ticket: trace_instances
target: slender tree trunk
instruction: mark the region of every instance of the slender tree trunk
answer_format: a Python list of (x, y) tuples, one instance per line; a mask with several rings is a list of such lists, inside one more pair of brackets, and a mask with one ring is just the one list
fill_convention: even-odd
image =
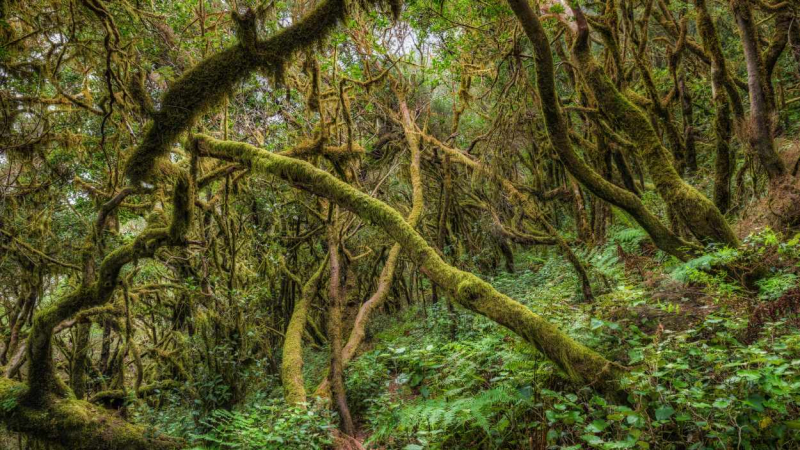
[(88, 354), (91, 323), (79, 323), (74, 330), (74, 337), (72, 361), (72, 366), (70, 372), (70, 386), (77, 399), (82, 399), (86, 396), (87, 390), (87, 370), (90, 363)]
[(708, 11), (704, 0), (695, 0), (697, 16), (697, 26), (705, 52), (711, 56), (711, 83), (713, 100), (716, 108), (714, 125), (715, 129), (715, 164), (714, 203), (722, 213), (727, 213), (731, 207), (731, 182), (735, 166), (735, 155), (731, 143), (733, 128), (731, 114), (734, 114), (738, 121), (742, 121), (744, 114), (741, 99), (735, 87), (731, 90), (726, 89), (732, 83), (728, 74), (725, 60), (714, 23)]
[(300, 298), (295, 303), (291, 317), (286, 330), (282, 352), (281, 371), (281, 378), (287, 403), (291, 405), (303, 405), (306, 401), (305, 381), (303, 375), (303, 338), (306, 327), (308, 311), (313, 300), (317, 293), (322, 274), (327, 264), (327, 256), (303, 286)]
[[(344, 365), (342, 355), (343, 344), (342, 339), (343, 328), (342, 317), (346, 295), (342, 281), (344, 269), (340, 255), (340, 230), (336, 216), (338, 212), (334, 209), (332, 223), (328, 225), (328, 238), (330, 267), (328, 325), (328, 334), (330, 346), (330, 366), (329, 377), (333, 402), (339, 415), (341, 431), (350, 436), (355, 435), (355, 429), (347, 402), (344, 378)], [(332, 204), (331, 208), (336, 209)]]
[[(342, 351), (342, 362), (345, 367), (352, 359), (365, 336), (367, 323), (373, 311), (384, 303), (390, 292), (402, 249), (402, 245), (397, 243), (392, 246), (380, 275), (376, 289), (367, 301), (360, 307), (355, 319), (346, 344)], [(404, 135), (409, 146), (411, 157), (409, 170), (412, 186), (412, 206), (407, 219), (410, 226), (415, 227), (420, 220), (424, 207), (424, 202), (421, 172), (421, 151), (419, 137), (416, 132), (416, 128), (407, 105), (402, 88), (396, 86), (395, 93), (398, 99), (404, 131)], [(324, 380), (316, 390), (315, 395), (322, 397), (326, 397), (330, 388), (329, 380)]]
[(753, 17), (751, 8), (747, 0), (730, 0), (731, 8), (741, 36), (748, 75), (748, 83), (750, 103), (750, 123), (748, 129), (748, 138), (750, 147), (758, 157), (770, 180), (774, 181), (783, 176), (786, 172), (785, 166), (775, 150), (772, 132), (772, 113), (774, 107), (766, 71), (761, 57), (757, 32)]
[(691, 93), (686, 85), (685, 78), (681, 77), (678, 83), (678, 88), (681, 101), (684, 130), (684, 139), (686, 154), (686, 168), (689, 173), (694, 173), (698, 170), (697, 159), (697, 154), (695, 142), (695, 136), (693, 110)]

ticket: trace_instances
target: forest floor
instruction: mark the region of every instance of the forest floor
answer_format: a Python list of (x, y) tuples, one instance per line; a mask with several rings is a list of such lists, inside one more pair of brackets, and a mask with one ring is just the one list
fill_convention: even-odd
[[(348, 372), (349, 398), (370, 448), (444, 448), (800, 448), (800, 336), (796, 317), (800, 309), (795, 275), (798, 240), (784, 241), (769, 231), (750, 237), (742, 251), (721, 250), (687, 263), (669, 262), (642, 245), (645, 237), (632, 229), (618, 229), (606, 245), (582, 256), (590, 262), (598, 298), (594, 304), (583, 303), (576, 296), (579, 289), (567, 263), (556, 254), (521, 254), (517, 274), (504, 273), (486, 279), (496, 287), (552, 321), (585, 344), (632, 368), (626, 382), (632, 401), (627, 405), (611, 404), (586, 386), (570, 386), (533, 348), (500, 327), (484, 319), (458, 310), (453, 318), (442, 303), (406, 310), (401, 321), (394, 317), (376, 321), (372, 331), (374, 346), (354, 362)], [(755, 270), (751, 260), (792, 259), (748, 289), (736, 283), (729, 274), (710, 275), (705, 270), (720, 261), (738, 261), (749, 270)]]
[[(452, 315), (443, 300), (376, 317), (368, 331), (367, 342), (347, 371), (348, 401), (359, 428), (356, 442), (329, 438), (336, 421), (322, 405), (312, 404), (308, 411), (288, 411), (280, 402), (280, 385), (273, 382), (271, 394), (261, 393), (239, 411), (207, 420), (211, 432), (193, 437), (206, 448), (319, 448), (331, 445), (341, 448), (401, 449), (694, 448), (800, 448), (800, 335), (797, 316), (800, 306), (796, 272), (800, 258), (800, 239), (787, 240), (768, 230), (749, 237), (740, 250), (721, 249), (683, 264), (649, 249), (644, 234), (635, 228), (613, 228), (608, 244), (580, 254), (590, 267), (597, 300), (589, 305), (578, 298), (579, 287), (568, 263), (553, 250), (517, 254), (517, 271), (485, 278), (497, 288), (530, 307), (586, 345), (631, 368), (624, 381), (631, 402), (617, 405), (596, 394), (589, 386), (572, 386), (532, 347), (498, 325), (457, 308)], [(311, 391), (324, 373), (327, 355), (323, 348), (306, 350), (306, 380)], [(761, 267), (769, 267), (768, 274), (746, 289), (740, 281)], [(735, 269), (717, 274), (712, 268), (723, 261)]]

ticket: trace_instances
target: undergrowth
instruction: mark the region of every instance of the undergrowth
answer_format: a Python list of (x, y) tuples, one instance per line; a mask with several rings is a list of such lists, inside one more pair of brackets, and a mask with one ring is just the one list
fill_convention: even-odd
[[(577, 284), (566, 262), (554, 254), (520, 255), (517, 274), (504, 273), (489, 279), (493, 285), (555, 322), (579, 340), (632, 368), (624, 382), (630, 395), (628, 405), (614, 404), (595, 394), (589, 387), (569, 385), (536, 351), (510, 333), (484, 319), (459, 312), (455, 340), (451, 335), (450, 317), (443, 304), (408, 310), (402, 320), (377, 324), (374, 339), (378, 345), (355, 361), (348, 372), (348, 386), (353, 406), (369, 434), (367, 443), (377, 448), (404, 449), (499, 448), (796, 448), (800, 441), (800, 338), (790, 316), (766, 323), (757, 338), (747, 345), (743, 336), (752, 309), (762, 303), (775, 301), (796, 284), (796, 270), (800, 247), (796, 238), (786, 241), (769, 230), (747, 239), (741, 250), (715, 249), (707, 256), (687, 262), (667, 261), (665, 272), (629, 271), (620, 259), (617, 244), (628, 254), (642, 253), (643, 235), (628, 229), (615, 230), (607, 245), (582, 255), (592, 259), (592, 274), (596, 288), (605, 291), (593, 305), (578, 303)], [(673, 289), (677, 281), (686, 294), (654, 298), (660, 289)], [(748, 287), (747, 278), (761, 266), (772, 268), (769, 273), (761, 273), (758, 282)], [(643, 311), (639, 316), (616, 317), (619, 309)]]
[[(800, 442), (800, 343), (795, 310), (778, 317), (756, 313), (796, 291), (800, 238), (785, 239), (768, 230), (748, 238), (740, 249), (714, 248), (700, 258), (683, 263), (649, 249), (643, 233), (622, 227), (613, 230), (605, 246), (578, 252), (588, 263), (597, 298), (593, 305), (581, 302), (578, 284), (566, 260), (548, 250), (517, 254), (517, 273), (501, 273), (486, 280), (556, 324), (580, 341), (631, 368), (623, 383), (630, 394), (627, 404), (611, 403), (588, 387), (569, 384), (534, 348), (492, 322), (458, 309), (451, 315), (444, 300), (432, 305), (417, 305), (392, 315), (377, 316), (368, 329), (368, 348), (347, 367), (348, 399), (366, 448), (414, 450), (418, 449), (675, 448), (798, 448)], [(139, 420), (155, 421), (175, 435), (185, 436), (198, 449), (331, 448), (337, 418), (322, 405), (314, 403), (304, 410), (285, 406), (278, 380), (267, 378), (246, 403), (231, 411), (218, 409), (199, 417), (188, 414), (191, 409), (174, 398), (174, 407), (163, 404), (156, 410), (137, 410)], [(324, 349), (306, 351), (306, 377), (311, 390), (323, 374), (327, 356)], [(754, 317), (761, 321), (753, 332)]]

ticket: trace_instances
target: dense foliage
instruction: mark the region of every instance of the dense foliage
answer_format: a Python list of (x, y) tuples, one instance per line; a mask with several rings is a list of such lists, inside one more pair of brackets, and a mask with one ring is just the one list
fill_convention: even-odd
[(310, 2), (228, 1), (8, 0), (0, 5), (0, 449), (222, 449), (800, 448), (800, 2), (757, 0), (504, 0), (317, 0)]

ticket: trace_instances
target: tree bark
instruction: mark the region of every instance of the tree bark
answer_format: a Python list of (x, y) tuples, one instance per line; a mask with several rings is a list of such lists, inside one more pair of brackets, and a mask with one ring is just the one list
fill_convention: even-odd
[(330, 205), (334, 209), (331, 222), (328, 226), (328, 238), (330, 269), (328, 321), (328, 335), (330, 346), (330, 363), (329, 380), (334, 404), (339, 415), (340, 425), (340, 431), (352, 437), (355, 433), (355, 429), (347, 402), (344, 378), (344, 365), (342, 355), (342, 335), (343, 331), (342, 316), (346, 295), (342, 280), (344, 270), (340, 255), (341, 240), (339, 235), (341, 231), (338, 224), (336, 206)]
[(474, 275), (457, 269), (445, 263), (438, 254), (406, 221), (398, 212), (384, 203), (352, 187), (331, 175), (304, 162), (265, 151), (244, 143), (220, 141), (207, 136), (195, 135), (194, 150), (202, 155), (237, 161), (249, 166), (253, 172), (275, 175), (319, 196), (324, 197), (356, 214), (367, 222), (379, 227), (406, 250), (412, 261), (419, 265), (431, 280), (450, 292), (455, 302), (508, 328), (536, 347), (574, 382), (588, 385), (613, 395), (623, 395), (619, 380), (625, 369), (580, 344), (528, 308), (495, 290), (492, 286)]
[(770, 180), (774, 181), (786, 174), (786, 168), (775, 150), (772, 132), (772, 114), (774, 106), (766, 68), (760, 54), (759, 40), (751, 8), (747, 0), (729, 0), (741, 36), (748, 76), (748, 90), (750, 101), (750, 123), (748, 129), (748, 139), (750, 147), (758, 157)]

